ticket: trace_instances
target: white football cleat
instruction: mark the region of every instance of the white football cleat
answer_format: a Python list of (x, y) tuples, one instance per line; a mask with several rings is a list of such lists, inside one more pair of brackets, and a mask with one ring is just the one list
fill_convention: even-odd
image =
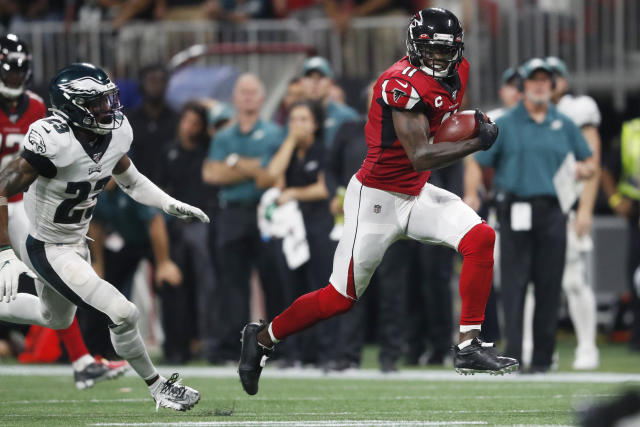
[(200, 399), (200, 393), (196, 390), (190, 387), (180, 384), (181, 380), (178, 374), (174, 372), (168, 380), (164, 377), (160, 377), (159, 381), (149, 390), (156, 404), (156, 411), (161, 407), (169, 408), (179, 411), (185, 411), (191, 409)]

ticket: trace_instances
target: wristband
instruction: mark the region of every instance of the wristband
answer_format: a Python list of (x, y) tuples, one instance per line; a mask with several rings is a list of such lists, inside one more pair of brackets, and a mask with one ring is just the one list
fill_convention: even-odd
[(619, 206), (622, 201), (623, 197), (620, 193), (614, 193), (613, 195), (609, 197), (608, 202), (609, 206), (613, 209), (614, 209), (618, 206)]
[(0, 247), (0, 252), (10, 249), (12, 249), (12, 246), (10, 245), (3, 245), (1, 246)]
[(4, 206), (8, 205), (8, 201), (7, 197), (3, 196), (0, 196), (0, 206)]

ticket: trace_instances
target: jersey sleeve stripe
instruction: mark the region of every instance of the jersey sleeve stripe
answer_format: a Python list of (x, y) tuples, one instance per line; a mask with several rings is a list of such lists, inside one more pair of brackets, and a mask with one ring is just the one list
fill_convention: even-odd
[(21, 153), (21, 157), (25, 159), (30, 165), (34, 167), (39, 174), (46, 178), (50, 179), (55, 177), (57, 173), (57, 169), (51, 160), (41, 155), (35, 153), (26, 149)]

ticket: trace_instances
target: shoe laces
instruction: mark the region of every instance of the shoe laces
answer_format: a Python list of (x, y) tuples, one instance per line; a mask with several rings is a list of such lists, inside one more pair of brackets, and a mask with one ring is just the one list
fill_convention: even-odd
[(178, 373), (173, 373), (169, 379), (165, 381), (161, 388), (160, 393), (167, 394), (176, 398), (180, 399), (184, 398), (186, 391), (186, 387), (181, 385), (180, 384), (181, 380)]

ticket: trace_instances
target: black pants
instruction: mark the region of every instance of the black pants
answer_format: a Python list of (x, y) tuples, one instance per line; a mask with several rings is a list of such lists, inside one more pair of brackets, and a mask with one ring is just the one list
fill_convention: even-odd
[(356, 303), (352, 309), (341, 317), (340, 327), (336, 345), (337, 353), (335, 358), (358, 364), (361, 360), (361, 353), (365, 340), (368, 303), (363, 299), (375, 292), (377, 305), (374, 309), (377, 313), (377, 337), (380, 343), (379, 359), (381, 363), (387, 362), (394, 363), (399, 359), (406, 341), (407, 290), (409, 279), (409, 271), (412, 247), (416, 243), (408, 240), (403, 240), (395, 243), (388, 249), (384, 256), (364, 297)]
[(209, 360), (213, 362), (232, 360), (237, 360), (241, 347), (239, 336), (241, 330), (250, 319), (249, 305), (250, 301), (250, 281), (251, 273), (254, 268), (258, 268), (268, 308), (272, 289), (281, 285), (274, 277), (274, 265), (269, 262), (269, 252), (261, 239), (256, 222), (256, 208), (251, 206), (220, 209), (216, 223), (216, 256), (218, 260), (218, 279), (213, 307), (215, 311), (215, 320), (212, 326), (212, 333), (215, 338), (211, 351), (213, 353)]
[(523, 311), (526, 288), (529, 282), (533, 282), (535, 291), (535, 307), (533, 323), (533, 337), (534, 345), (532, 361), (532, 368), (547, 369), (551, 366), (554, 349), (565, 259), (566, 243), (566, 217), (562, 212), (555, 198), (542, 197), (528, 200), (532, 208), (532, 229), (528, 231), (512, 231), (510, 224), (510, 206), (506, 203), (498, 208), (498, 218), (500, 225), (502, 300), (505, 318), (506, 355), (521, 360), (522, 346)]
[(427, 351), (437, 358), (444, 358), (450, 351), (453, 327), (453, 318), (452, 295), (450, 285), (451, 277), (453, 273), (453, 263), (456, 252), (450, 248), (444, 246), (428, 245), (412, 242), (413, 248), (411, 285), (409, 293), (409, 310), (412, 320), (408, 325), (409, 335), (407, 360), (410, 364), (416, 363), (421, 355)]
[(498, 220), (500, 224), (500, 266), (502, 277), (502, 300), (505, 320), (506, 356), (522, 360), (522, 329), (524, 300), (528, 283), (533, 281), (536, 303), (533, 318), (533, 356), (531, 362), (532, 368), (546, 369), (550, 368), (555, 345), (555, 340), (562, 287), (562, 280), (567, 242), (567, 218), (562, 212), (555, 198), (541, 197), (528, 200), (532, 210), (532, 227), (530, 231), (512, 231), (510, 219), (510, 206), (506, 204), (498, 208)]
[(212, 327), (215, 321), (211, 308), (214, 304), (216, 283), (212, 252), (209, 246), (209, 224), (198, 222), (186, 222), (175, 220), (168, 225), (171, 245), (170, 250), (171, 258), (181, 270), (183, 277), (182, 285), (175, 287), (165, 283), (159, 288), (162, 310), (162, 324), (165, 335), (163, 346), (166, 361), (173, 363), (183, 363), (190, 359), (190, 341), (197, 338), (201, 340), (203, 356), (208, 359), (215, 348), (215, 338)]
[[(291, 296), (287, 306), (303, 294), (320, 289), (328, 285), (332, 270), (333, 260), (337, 242), (330, 240), (329, 234), (333, 225), (333, 218), (328, 212), (317, 212), (313, 214), (303, 211), (303, 216), (310, 253), (310, 259), (296, 270), (290, 271), (285, 265), (283, 270), (285, 274), (284, 282), (286, 287), (286, 295)], [(326, 366), (334, 357), (336, 330), (339, 326), (340, 321), (337, 317), (325, 320), (307, 330), (288, 338), (285, 343), (284, 356), (291, 361), (301, 361), (305, 363), (314, 363), (320, 366)]]

